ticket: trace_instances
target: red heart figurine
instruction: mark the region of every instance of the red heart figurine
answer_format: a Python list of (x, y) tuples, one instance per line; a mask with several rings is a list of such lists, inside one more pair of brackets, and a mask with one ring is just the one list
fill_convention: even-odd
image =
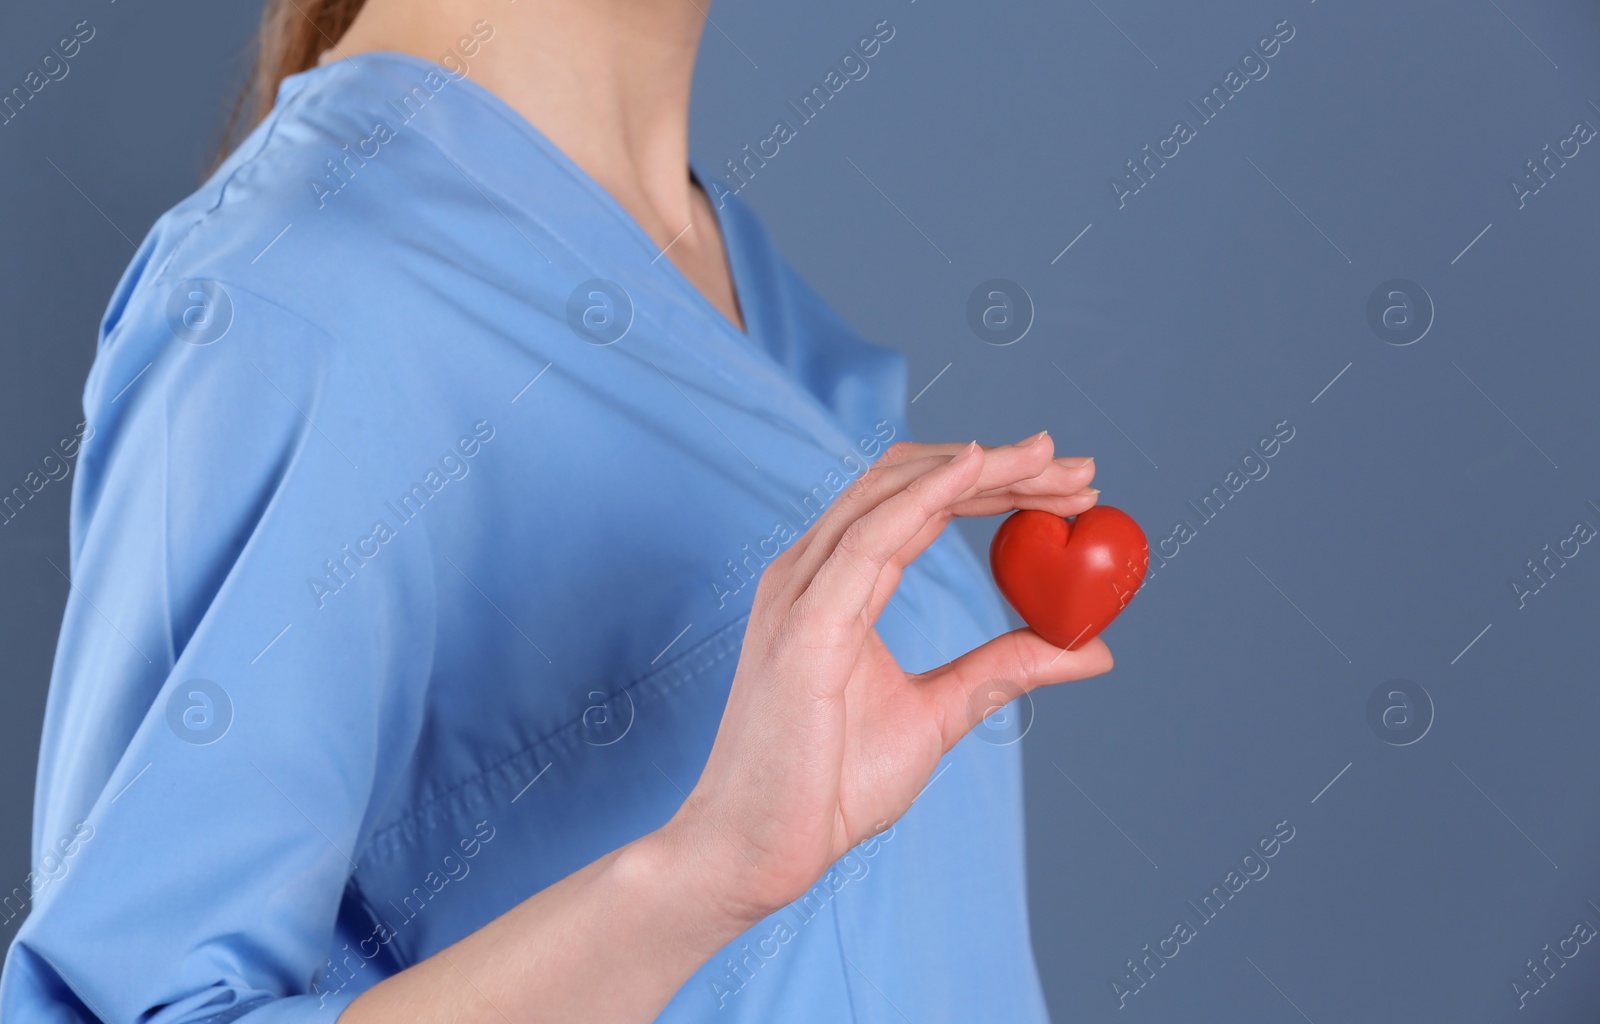
[(1096, 636), (1124, 609), (1143, 583), (1150, 556), (1146, 536), (1133, 518), (1115, 507), (1096, 505), (1069, 520), (1042, 510), (1021, 509), (1002, 522), (990, 546), (990, 568), (1000, 591), (1029, 627), (1054, 646), (1076, 650)]

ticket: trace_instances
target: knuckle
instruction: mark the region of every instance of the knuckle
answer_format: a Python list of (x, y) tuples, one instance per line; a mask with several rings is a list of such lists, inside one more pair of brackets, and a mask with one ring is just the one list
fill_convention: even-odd
[(826, 609), (810, 590), (801, 595), (776, 625), (772, 639), (776, 650), (783, 651), (800, 651), (823, 646), (831, 631), (826, 620)]
[(774, 616), (765, 624), (764, 637), (768, 652), (780, 652), (794, 647), (801, 633), (801, 628), (792, 608)]
[(864, 563), (874, 563), (878, 562), (876, 546), (869, 537), (863, 520), (857, 520), (842, 533), (835, 549), (837, 555), (858, 566)]
[[(915, 496), (919, 496), (925, 493), (931, 482), (937, 482), (938, 476), (933, 472), (928, 472), (920, 475), (908, 482), (905, 486), (904, 491)], [(930, 481), (930, 477), (935, 479)]]
[(781, 583), (773, 572), (769, 571), (763, 573), (757, 581), (752, 597), (751, 613), (752, 617), (760, 617), (765, 615), (774, 603), (781, 588)]
[(853, 504), (865, 501), (873, 489), (876, 480), (880, 479), (881, 475), (876, 473), (872, 468), (856, 477), (841, 495), (837, 502), (844, 504)]
[(791, 601), (782, 601), (778, 595), (774, 595), (756, 611), (752, 611), (752, 620), (761, 644), (761, 649), (769, 656), (793, 647), (801, 636), (805, 625), (803, 593)]
[(916, 443), (902, 440), (891, 444), (880, 457), (877, 464), (892, 463), (906, 460), (914, 455), (919, 447)]
[(781, 549), (777, 555), (770, 559), (758, 582), (758, 593), (760, 582), (772, 581), (771, 586), (775, 587), (780, 585), (779, 581), (791, 574), (798, 556), (796, 552), (798, 544), (792, 543)]
[(793, 579), (792, 560), (781, 565), (774, 559), (756, 580), (750, 611), (752, 618), (768, 619), (775, 615), (781, 615), (785, 598), (790, 591)]
[(1022, 680), (1036, 680), (1042, 677), (1044, 666), (1038, 652), (1018, 634), (1008, 634), (1005, 661), (1014, 677)]

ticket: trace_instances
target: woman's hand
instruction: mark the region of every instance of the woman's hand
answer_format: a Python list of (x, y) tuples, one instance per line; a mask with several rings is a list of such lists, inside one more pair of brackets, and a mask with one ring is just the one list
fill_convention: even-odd
[(906, 811), (946, 752), (982, 717), (970, 708), (994, 709), (973, 695), (1004, 679), (1023, 690), (1104, 673), (1113, 666), (1110, 651), (1098, 637), (1075, 652), (1054, 647), (1027, 628), (1007, 633), (931, 671), (908, 675), (889, 652), (874, 627), (906, 568), (957, 515), (992, 515), (1028, 507), (1073, 516), (1094, 505), (1091, 459), (1053, 459), (1053, 442), (1043, 432), (1014, 446), (895, 444), (837, 499), (808, 531), (766, 567), (758, 585), (728, 703), (703, 775), (677, 814), (659, 833), (695, 871), (703, 894), (747, 926), (799, 897), (850, 847), (884, 830)]
[(975, 722), (972, 697), (1000, 678), (1025, 689), (1105, 672), (1113, 661), (1099, 638), (1072, 653), (1053, 647), (1028, 629), (1013, 631), (927, 673), (906, 675), (873, 628), (905, 568), (956, 515), (990, 515), (1028, 507), (1072, 516), (1095, 504), (1088, 459), (1053, 459), (1053, 444), (1042, 434), (1020, 445), (992, 448), (896, 443), (766, 570), (761, 578), (727, 706), (705, 770), (680, 810), (666, 825), (585, 865), (445, 949), (362, 992), (340, 1015), (341, 1024), (403, 1020), (443, 1024), (502, 1024), (507, 1021), (651, 1021), (697, 968), (759, 919), (799, 897), (848, 849), (901, 817), (943, 755)]

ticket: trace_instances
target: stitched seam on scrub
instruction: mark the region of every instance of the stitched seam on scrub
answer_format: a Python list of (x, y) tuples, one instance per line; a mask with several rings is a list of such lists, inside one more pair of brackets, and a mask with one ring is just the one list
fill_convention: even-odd
[(849, 960), (844, 948), (843, 922), (837, 897), (829, 908), (832, 912), (835, 936), (840, 959), (840, 967), (852, 1024), (861, 1020), (856, 1008), (855, 992), (849, 966)]
[[(514, 791), (532, 778), (532, 764), (552, 764), (560, 753), (589, 748), (578, 735), (583, 721), (581, 712), (544, 735), (423, 802), (400, 819), (378, 830), (369, 840), (361, 859), (363, 864), (386, 859), (422, 838), (453, 812), (458, 812), (487, 798), (496, 781)], [(748, 613), (727, 624), (675, 660), (649, 672), (617, 691), (627, 693), (637, 706), (666, 697), (685, 683), (707, 672), (741, 646)], [(512, 770), (520, 764), (522, 771)]]

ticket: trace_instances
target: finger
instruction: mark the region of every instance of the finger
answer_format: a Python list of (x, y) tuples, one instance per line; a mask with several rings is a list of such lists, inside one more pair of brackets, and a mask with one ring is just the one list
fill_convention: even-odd
[(935, 541), (954, 516), (984, 516), (1001, 514), (1023, 508), (1036, 508), (1064, 517), (1080, 514), (1095, 504), (1099, 491), (1088, 487), (1084, 493), (1052, 499), (1025, 495), (1003, 494), (987, 498), (977, 496), (952, 504), (949, 516), (936, 516), (892, 558), (880, 573), (874, 595), (866, 610), (867, 619), (875, 621), (897, 588), (905, 569)]
[(873, 622), (862, 615), (872, 600), (885, 564), (936, 516), (944, 514), (950, 505), (975, 493), (988, 453), (974, 443), (969, 450), (916, 479), (846, 526), (814, 574), (794, 600), (795, 612), (812, 625), (831, 632), (843, 630), (862, 635)]
[(1062, 517), (1074, 516), (1096, 505), (1100, 491), (1094, 488), (1085, 488), (1076, 493), (1030, 494), (1015, 490), (988, 495), (977, 495), (952, 506), (953, 516), (974, 517), (997, 515), (1024, 508), (1043, 510)]
[[(871, 595), (861, 615), (868, 623), (875, 622), (895, 592), (905, 568), (929, 547), (955, 515), (979, 516), (1006, 513), (1023, 508), (1039, 509), (1063, 517), (1078, 515), (1094, 505), (1100, 492), (1084, 486), (1069, 494), (1065, 489), (1092, 477), (1094, 470), (1093, 458), (1072, 458), (1063, 463), (1051, 458), (1040, 473), (988, 489), (953, 505), (947, 512), (931, 517), (911, 540), (881, 568), (872, 583)], [(824, 560), (818, 547), (812, 558), (790, 573), (790, 594), (799, 595), (809, 583), (808, 574), (815, 575), (810, 565)], [(1002, 462), (995, 457), (1011, 452), (1029, 453), (1035, 446), (1026, 442), (985, 450), (988, 464)], [(1044, 432), (1029, 441), (1052, 444)], [(986, 469), (980, 478), (985, 482), (993, 475)], [(900, 465), (911, 466), (927, 460), (917, 459)], [(860, 575), (866, 576), (870, 570), (861, 567)]]
[[(908, 446), (907, 450), (892, 454), (894, 446), (884, 452), (876, 464), (883, 464), (886, 459), (890, 461), (901, 461), (925, 455), (936, 455), (953, 456), (959, 453), (963, 446), (961, 442), (898, 442)], [(1020, 440), (1013, 446), (1025, 446), (1040, 436), (1050, 437), (1047, 431), (1041, 431), (1032, 437)], [(1074, 464), (1080, 461), (1092, 461), (1092, 457), (1078, 457), (1060, 456), (1063, 462)]]
[[(1092, 481), (1096, 466), (1093, 456), (1052, 456), (1051, 461), (1034, 480), (1016, 485), (1035, 493), (1071, 493), (1087, 485)], [(879, 460), (874, 466), (886, 467), (896, 463), (905, 463), (937, 456), (952, 456), (959, 453), (962, 446), (958, 444), (927, 444), (901, 442), (907, 446), (927, 450), (906, 455), (896, 452), (896, 457)], [(997, 452), (1004, 448), (1028, 448), (1034, 439), (1025, 439), (1012, 445), (996, 446), (984, 446), (986, 451)], [(1053, 441), (1046, 436), (1041, 442), (1053, 445)]]
[(1014, 697), (1042, 686), (1087, 678), (1110, 671), (1115, 661), (1103, 640), (1097, 636), (1075, 651), (1055, 647), (1030, 629), (1022, 628), (1002, 635), (937, 668), (913, 677), (934, 707), (946, 752), (983, 718)]
[(1025, 493), (1044, 494), (1070, 494), (1091, 484), (1095, 476), (1096, 464), (1092, 457), (1055, 457), (1034, 477), (1018, 481), (1014, 488)]
[[(794, 593), (802, 591), (851, 525), (892, 496), (910, 486), (912, 482), (949, 464), (951, 455), (931, 455), (905, 459), (895, 445), (889, 450), (897, 455), (885, 466), (881, 460), (835, 499), (796, 545), (792, 578)], [(1009, 445), (979, 449), (984, 453), (983, 468), (977, 483), (978, 492), (999, 492), (1021, 480), (1036, 476), (1051, 464), (1052, 447), (1047, 437), (1039, 443), (1027, 446)]]
[[(941, 465), (964, 448), (963, 444), (907, 442), (903, 441), (890, 446), (869, 470), (856, 479), (829, 507), (847, 513), (853, 505), (861, 505), (858, 515), (899, 487), (886, 485), (884, 481), (893, 479), (901, 486), (910, 479)], [(1021, 484), (1033, 493), (1061, 495), (1073, 494), (1090, 483), (1094, 470), (1093, 457), (1053, 457), (1036, 480)], [(1053, 452), (1053, 441), (1044, 430), (1038, 435), (1007, 446), (984, 446), (986, 451), (997, 452), (1004, 448), (1026, 449), (1036, 442), (1048, 444)], [(796, 560), (816, 540), (817, 532), (809, 531), (790, 546)], [(889, 474), (894, 466), (906, 466), (904, 477)], [(998, 462), (990, 471), (998, 476), (1004, 469)], [(994, 493), (995, 489), (985, 485), (981, 493)]]
[[(1100, 493), (1089, 486), (1094, 474), (1095, 467), (1092, 459), (1073, 460), (1071, 465), (1063, 464), (1064, 460), (1052, 459), (1039, 473), (1031, 477), (1025, 477), (994, 487), (983, 487), (973, 497), (981, 501), (991, 498), (1022, 498), (1025, 503), (1016, 507), (1044, 507), (1053, 509), (1055, 505), (1028, 503), (1027, 499), (1040, 498), (1058, 502), (1063, 499), (1073, 499), (1072, 509), (1079, 510), (1089, 507), (1078, 499)], [(985, 478), (1003, 471), (997, 463), (985, 471)], [(984, 501), (984, 506), (1002, 511), (1005, 505)], [(958, 512), (962, 515), (996, 514), (992, 512)], [(993, 455), (1004, 449), (988, 449)]]

